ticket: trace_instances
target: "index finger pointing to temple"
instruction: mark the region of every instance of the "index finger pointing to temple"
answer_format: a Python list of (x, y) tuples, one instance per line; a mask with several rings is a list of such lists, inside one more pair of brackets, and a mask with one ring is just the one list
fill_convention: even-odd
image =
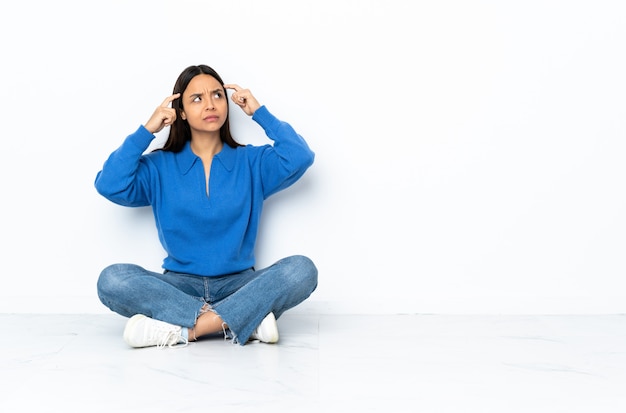
[(161, 107), (168, 107), (171, 102), (180, 97), (180, 93), (176, 93), (166, 98), (161, 105)]

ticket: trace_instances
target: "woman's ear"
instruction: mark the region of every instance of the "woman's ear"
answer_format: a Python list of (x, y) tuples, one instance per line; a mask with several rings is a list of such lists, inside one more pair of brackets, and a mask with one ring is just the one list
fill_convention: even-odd
[(184, 112), (184, 111), (181, 110), (180, 115), (182, 120), (186, 120), (186, 116)]

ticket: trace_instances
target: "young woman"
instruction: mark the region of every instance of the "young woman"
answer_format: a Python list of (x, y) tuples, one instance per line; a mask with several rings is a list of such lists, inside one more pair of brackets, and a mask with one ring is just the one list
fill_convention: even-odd
[[(209, 334), (222, 332), (241, 346), (252, 340), (275, 344), (279, 338), (276, 319), (283, 313), (308, 298), (317, 286), (317, 270), (311, 259), (300, 255), (287, 257), (266, 268), (256, 270), (254, 251), (263, 202), (271, 195), (288, 187), (298, 180), (314, 161), (314, 153), (289, 124), (278, 119), (259, 103), (249, 90), (234, 84), (225, 84), (213, 69), (205, 65), (187, 67), (177, 79), (172, 94), (158, 106), (148, 121), (125, 139), (119, 148), (112, 153), (96, 176), (95, 187), (102, 196), (117, 204), (130, 207), (151, 206), (161, 243), (166, 252), (162, 273), (149, 271), (135, 264), (114, 264), (102, 270), (97, 285), (98, 295), (103, 304), (113, 311), (129, 318), (124, 331), (124, 339), (131, 347), (170, 346), (188, 343)], [(230, 134), (227, 90), (232, 90), (232, 101), (263, 128), (273, 144), (255, 146), (238, 144)], [(169, 136), (162, 148), (146, 153), (151, 142), (164, 127), (170, 127)]]

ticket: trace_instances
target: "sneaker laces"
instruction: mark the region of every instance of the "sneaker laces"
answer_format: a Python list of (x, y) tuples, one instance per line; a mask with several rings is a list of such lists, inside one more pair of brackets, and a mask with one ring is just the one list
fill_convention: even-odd
[(167, 329), (160, 326), (152, 331), (153, 337), (156, 336), (161, 335), (160, 341), (155, 339), (156, 343), (157, 341), (156, 347), (160, 349), (167, 347), (172, 348), (177, 346), (181, 340), (183, 341), (179, 347), (184, 347), (188, 345), (188, 340), (182, 336), (179, 332), (168, 328)]

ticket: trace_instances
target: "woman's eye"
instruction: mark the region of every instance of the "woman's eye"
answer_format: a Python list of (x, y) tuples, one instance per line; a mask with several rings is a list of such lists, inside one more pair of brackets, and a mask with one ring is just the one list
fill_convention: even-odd
[(199, 96), (195, 96), (192, 101), (195, 102), (199, 102), (201, 100)]
[(220, 99), (218, 98), (222, 98), (222, 96), (223, 96), (221, 92), (216, 92), (214, 95), (214, 97)]

